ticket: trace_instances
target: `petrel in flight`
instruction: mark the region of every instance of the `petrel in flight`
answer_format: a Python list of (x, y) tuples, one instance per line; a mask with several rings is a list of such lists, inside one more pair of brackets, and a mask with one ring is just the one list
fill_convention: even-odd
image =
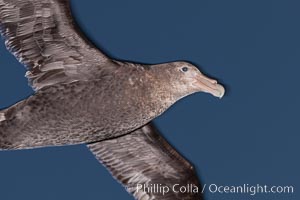
[(206, 92), (220, 98), (224, 95), (225, 90), (220, 84), (204, 75), (193, 65), (187, 62), (175, 62), (153, 65), (149, 65), (117, 61), (107, 56), (86, 39), (77, 27), (72, 17), (69, 0), (0, 0), (0, 20), (1, 32), (5, 40), (6, 46), (27, 69), (26, 77), (35, 91), (34, 95), (10, 107), (0, 111), (0, 150), (12, 150), (76, 144), (86, 144), (95, 156), (127, 190), (138, 200), (151, 200), (202, 199), (200, 192), (179, 193), (171, 189), (168, 193), (157, 192), (150, 189), (141, 189), (141, 185), (145, 188), (153, 186), (167, 187), (171, 188), (175, 185), (183, 186), (192, 185), (199, 188), (199, 183), (193, 166), (178, 153), (159, 133), (151, 122), (155, 118), (160, 115), (173, 104), (180, 99), (195, 92)]

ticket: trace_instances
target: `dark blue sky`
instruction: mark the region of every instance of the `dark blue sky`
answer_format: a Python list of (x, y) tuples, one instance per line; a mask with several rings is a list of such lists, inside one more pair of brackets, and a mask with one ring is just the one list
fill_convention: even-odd
[[(227, 95), (221, 100), (206, 94), (196, 94), (182, 100), (156, 120), (156, 124), (171, 143), (197, 167), (198, 173), (203, 184), (236, 185), (246, 184), (277, 185), (294, 185), (295, 194), (261, 194), (253, 196), (248, 195), (228, 194), (218, 195), (207, 192), (206, 199), (211, 200), (251, 199), (255, 200), (270, 199), (276, 200), (285, 199), (294, 200), (299, 199), (300, 177), (299, 145), (300, 133), (300, 95), (299, 91), (300, 55), (300, 0), (254, 0), (250, 1), (230, 0), (192, 0), (188, 1), (172, 0), (154, 0), (150, 1), (132, 0), (97, 0), (89, 1), (73, 0), (72, 7), (78, 23), (90, 39), (114, 58), (146, 63), (158, 63), (176, 60), (187, 60), (197, 64), (204, 73), (217, 79), (226, 86)], [(0, 199), (7, 200), (29, 199), (34, 200), (67, 200), (132, 199), (124, 190), (94, 158), (84, 145), (78, 146), (10, 152), (0, 152)], [(24, 76), (25, 70), (5, 48), (1, 41), (0, 50), (0, 109), (9, 106), (33, 93)]]

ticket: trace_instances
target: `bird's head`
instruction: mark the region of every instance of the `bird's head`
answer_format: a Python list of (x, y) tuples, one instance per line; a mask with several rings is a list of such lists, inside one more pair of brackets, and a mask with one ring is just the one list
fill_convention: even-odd
[(163, 83), (168, 85), (167, 86), (171, 92), (176, 93), (178, 98), (181, 98), (190, 94), (197, 92), (202, 92), (209, 93), (216, 97), (222, 98), (225, 92), (223, 85), (218, 84), (216, 80), (209, 78), (200, 72), (198, 68), (192, 64), (187, 62), (172, 62), (168, 63), (156, 65), (155, 64), (154, 68), (160, 80), (167, 80)]

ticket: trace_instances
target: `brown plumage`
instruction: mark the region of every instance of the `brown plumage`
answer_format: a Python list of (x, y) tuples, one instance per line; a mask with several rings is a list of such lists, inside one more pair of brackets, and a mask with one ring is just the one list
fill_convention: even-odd
[[(136, 199), (182, 200), (182, 199), (189, 200), (202, 199), (201, 195), (202, 189), (199, 183), (193, 166), (169, 145), (167, 141), (163, 138), (151, 123), (132, 133), (116, 139), (90, 144), (88, 146), (97, 159), (107, 167), (111, 173), (118, 181), (126, 186), (128, 192), (132, 193)], [(185, 193), (178, 192), (180, 187), (189, 188), (190, 191)], [(164, 187), (165, 192), (162, 192)], [(147, 192), (151, 190), (152, 188), (152, 192)]]
[[(183, 184), (189, 182), (197, 184), (196, 178), (189, 164), (159, 136), (152, 126), (146, 124), (162, 113), (178, 100), (190, 94), (201, 91), (210, 93), (218, 97), (222, 97), (225, 89), (215, 81), (206, 77), (192, 64), (185, 62), (175, 62), (156, 65), (146, 65), (116, 61), (106, 56), (85, 39), (74, 24), (72, 17), (68, 0), (0, 0), (0, 18), (1, 32), (5, 39), (7, 48), (28, 68), (26, 75), (36, 94), (0, 112), (0, 149), (18, 149), (86, 143), (101, 161), (111, 170), (113, 175), (124, 184), (130, 186), (128, 180), (135, 179), (132, 183), (136, 184), (143, 181), (142, 177), (147, 177), (145, 184), (155, 183), (161, 181), (168, 186), (178, 181)], [(173, 193), (169, 198), (158, 195), (136, 193), (131, 189), (137, 199), (200, 199), (196, 196), (175, 197)], [(128, 169), (116, 169), (116, 162), (123, 162)], [(139, 168), (146, 164), (148, 170), (144, 171)], [(156, 168), (164, 169), (161, 174), (156, 172)], [(131, 145), (136, 145), (136, 149), (130, 149)], [(125, 148), (129, 150), (118, 154)], [(147, 153), (148, 147), (153, 150)], [(133, 178), (135, 173), (140, 174)], [(179, 170), (179, 165), (184, 165)]]

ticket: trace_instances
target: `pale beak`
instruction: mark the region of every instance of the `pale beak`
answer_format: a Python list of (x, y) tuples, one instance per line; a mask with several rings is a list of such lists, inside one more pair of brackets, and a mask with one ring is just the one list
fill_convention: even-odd
[(209, 78), (202, 74), (197, 74), (197, 76), (196, 80), (192, 83), (195, 88), (196, 86), (199, 90), (200, 91), (212, 94), (213, 96), (221, 98), (224, 96), (225, 92), (225, 90), (223, 86), (217, 83), (217, 81)]

